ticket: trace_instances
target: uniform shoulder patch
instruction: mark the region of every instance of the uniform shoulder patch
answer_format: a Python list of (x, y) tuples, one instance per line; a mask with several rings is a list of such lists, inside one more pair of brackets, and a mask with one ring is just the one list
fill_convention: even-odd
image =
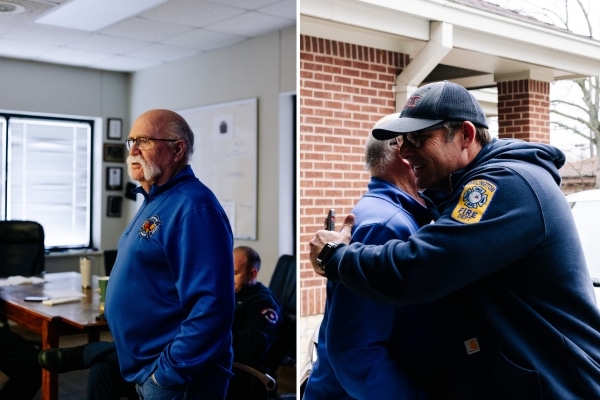
[(469, 224), (479, 222), (491, 202), (493, 197), (497, 190), (497, 186), (491, 182), (486, 180), (472, 180), (464, 188), (459, 199), (458, 203), (455, 207), (452, 213), (452, 218), (459, 222)]
[(261, 310), (261, 313), (265, 319), (266, 319), (269, 324), (273, 325), (277, 324), (278, 320), (278, 315), (276, 311), (272, 308), (268, 307)]

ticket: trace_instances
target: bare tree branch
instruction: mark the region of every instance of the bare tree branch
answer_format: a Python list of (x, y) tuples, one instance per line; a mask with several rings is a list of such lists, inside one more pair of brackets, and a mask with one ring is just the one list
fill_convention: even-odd
[[(551, 128), (555, 131), (585, 139), (598, 158), (596, 174), (596, 187), (600, 189), (600, 77), (595, 76), (571, 80), (573, 92), (566, 96), (559, 97), (555, 96), (550, 100), (551, 110)], [(560, 3), (544, 2), (543, 7), (526, 0), (520, 0), (517, 5), (521, 10), (517, 12), (534, 17), (540, 20), (549, 21), (555, 25), (584, 36), (594, 37), (593, 27), (597, 26), (592, 21), (589, 10), (590, 4), (584, 4), (585, 0), (564, 0)]]

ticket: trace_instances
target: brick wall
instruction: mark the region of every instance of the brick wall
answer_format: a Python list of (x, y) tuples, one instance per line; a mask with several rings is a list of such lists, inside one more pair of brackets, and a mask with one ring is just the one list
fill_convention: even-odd
[(343, 219), (366, 189), (369, 175), (364, 169), (363, 153), (365, 141), (374, 123), (387, 114), (395, 112), (395, 102), (392, 88), (396, 77), (408, 62), (408, 55), (302, 35), (300, 39), (300, 115), (299, 119), (300, 147), (300, 170), (299, 174), (300, 206), (300, 314), (304, 316), (322, 313), (325, 300), (325, 280), (314, 273), (308, 258), (309, 248), (308, 244), (315, 231), (322, 228), (325, 216), (330, 208), (336, 208), (337, 228), (341, 227)]
[(497, 83), (498, 95), (498, 112), (499, 138), (513, 138), (533, 142), (550, 143), (550, 115), (549, 111), (550, 103), (549, 93), (550, 89), (550, 83), (534, 80), (517, 80)]

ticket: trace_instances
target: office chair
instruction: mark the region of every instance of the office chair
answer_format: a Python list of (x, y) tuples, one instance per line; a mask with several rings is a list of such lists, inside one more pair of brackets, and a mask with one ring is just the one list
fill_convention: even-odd
[(295, 256), (285, 254), (280, 256), (275, 267), (271, 280), (268, 287), (279, 301), (282, 308), (282, 312), (296, 317), (296, 260)]
[[(264, 362), (265, 366), (272, 372), (273, 376), (277, 379), (277, 370), (282, 366), (295, 368), (296, 364), (296, 279), (297, 265), (295, 255), (284, 254), (279, 257), (269, 284), (269, 288), (278, 300), (281, 306), (283, 319), (281, 331), (272, 347), (265, 357)], [(275, 392), (275, 399), (279, 399), (283, 397)]]
[(234, 375), (230, 382), (226, 398), (226, 400), (267, 400), (274, 399), (277, 387), (276, 379), (263, 367), (234, 361), (232, 367), (232, 371)]
[(113, 267), (116, 260), (117, 255), (117, 251), (116, 249), (114, 250), (104, 250), (103, 255), (104, 261), (105, 275), (109, 277)]
[[(39, 276), (43, 275), (45, 268), (44, 229), (39, 223), (32, 221), (24, 221), (13, 220), (9, 221), (0, 221), (0, 278), (4, 278), (19, 275), (28, 277), (31, 276)], [(0, 323), (6, 329), (10, 329), (8, 321), (4, 315), (0, 315)]]
[[(296, 344), (295, 340), (296, 318), (296, 274), (297, 268), (295, 256), (284, 254), (279, 257), (268, 288), (274, 293), (275, 297), (279, 300), (284, 318), (285, 333), (289, 335), (293, 335), (293, 342), (286, 357), (285, 355), (280, 362), (286, 365), (295, 365)], [(290, 344), (288, 337), (288, 341), (282, 341), (280, 346), (284, 348)], [(275, 356), (273, 362), (277, 361)]]
[(9, 221), (0, 221), (0, 277), (6, 277), (18, 275), (27, 276), (42, 276), (45, 270), (44, 229), (39, 223), (32, 221), (20, 221), (13, 220)]

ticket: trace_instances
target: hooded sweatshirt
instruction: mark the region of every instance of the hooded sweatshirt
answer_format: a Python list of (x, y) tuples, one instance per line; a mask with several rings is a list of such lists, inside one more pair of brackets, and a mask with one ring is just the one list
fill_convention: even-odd
[(564, 154), (552, 146), (512, 140), (492, 140), (469, 165), (450, 175), (451, 193), (424, 192), (435, 222), (422, 228), (405, 241), (389, 241), (384, 246), (341, 245), (325, 265), (328, 279), (341, 281), (355, 291), (381, 301), (398, 305), (440, 300), (445, 308), (445, 343), (453, 368), (454, 391), (456, 399), (600, 399), (600, 315), (578, 235), (569, 206), (560, 189), (559, 169), (564, 163)]

